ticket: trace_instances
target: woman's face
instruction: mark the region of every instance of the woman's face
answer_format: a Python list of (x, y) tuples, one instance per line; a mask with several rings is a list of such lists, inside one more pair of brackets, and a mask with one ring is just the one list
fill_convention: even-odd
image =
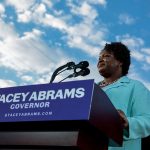
[(100, 53), (98, 63), (97, 65), (99, 73), (104, 77), (109, 77), (117, 71), (121, 65), (121, 63), (117, 60), (116, 59), (113, 54), (114, 53), (111, 53), (105, 50), (104, 50)]

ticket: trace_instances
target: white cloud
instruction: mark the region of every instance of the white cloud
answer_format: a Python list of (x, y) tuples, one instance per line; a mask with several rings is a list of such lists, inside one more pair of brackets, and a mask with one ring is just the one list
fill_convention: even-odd
[[(54, 58), (58, 57), (59, 59), (59, 56), (63, 60), (68, 60), (66, 56), (56, 48), (55, 51), (53, 48), (49, 48), (44, 41), (41, 40), (41, 35), (44, 34), (40, 31), (36, 29), (34, 29), (30, 32), (25, 32), (23, 36), (19, 37), (16, 32), (12, 26), (1, 21), (0, 25), (4, 30), (0, 31), (1, 38), (0, 45), (0, 66), (3, 66), (15, 70), (19, 73), (29, 72), (33, 72), (38, 74), (42, 74), (50, 71), (55, 68), (54, 67), (62, 61)], [(8, 31), (10, 31), (9, 33), (8, 35)]]
[(21, 37), (22, 40), (29, 39), (33, 39), (31, 38), (36, 39), (36, 37), (39, 37), (44, 33), (39, 30), (35, 29), (33, 29), (32, 32), (24, 32), (24, 36)]
[[(105, 34), (107, 33), (107, 29), (104, 26), (96, 24), (95, 19), (98, 15), (97, 10), (89, 4), (96, 4), (100, 3), (104, 5), (105, 1), (98, 1), (92, 0), (85, 2), (87, 1), (81, 1), (78, 6), (77, 6), (71, 2), (69, 3), (68, 4), (72, 12), (83, 17), (81, 21), (77, 24), (72, 25), (71, 23), (70, 25), (71, 18), (71, 14), (66, 14), (62, 13), (63, 10), (59, 10), (61, 13), (57, 14), (55, 13), (59, 11), (52, 8), (52, 12), (55, 14), (54, 15), (47, 12), (46, 8), (45, 4), (46, 5), (47, 1), (41, 1), (44, 3), (38, 3), (34, 6), (27, 4), (26, 9), (22, 8), (19, 9), (20, 5), (17, 5), (16, 1), (10, 2), (12, 1), (7, 0), (7, 2), (15, 7), (19, 10), (23, 10), (17, 13), (19, 22), (28, 23), (31, 21), (37, 24), (41, 24), (42, 25), (47, 26), (58, 29), (60, 32), (64, 33), (64, 37), (67, 41), (66, 42), (69, 46), (80, 49), (81, 50), (87, 53), (92, 56), (96, 56), (99, 52), (99, 48), (104, 42)], [(97, 30), (97, 27), (99, 27), (99, 30)], [(53, 6), (49, 4), (51, 7)], [(32, 3), (34, 2), (33, 0)]]
[(39, 4), (35, 11), (36, 12), (39, 14), (44, 14), (46, 11), (46, 6), (42, 3), (40, 4)]
[(95, 46), (96, 47), (89, 45), (91, 44), (86, 43), (86, 41), (82, 41), (83, 39), (79, 37), (75, 37), (70, 39), (69, 39), (68, 43), (70, 47), (75, 47), (81, 49), (85, 52), (92, 56), (98, 56), (99, 52), (100, 52), (99, 48)]
[(117, 41), (121, 41), (125, 44), (131, 49), (140, 49), (138, 48), (144, 45), (144, 40), (140, 38), (132, 36), (131, 36), (128, 34), (121, 36), (116, 36)]
[(105, 6), (107, 4), (106, 0), (86, 0), (90, 3), (95, 4), (99, 4)]
[[(50, 14), (45, 14), (45, 18), (38, 18), (39, 22), (43, 23), (43, 24), (57, 29), (66, 34), (64, 39), (67, 39), (66, 43), (67, 42), (69, 46), (76, 48), (78, 48), (91, 55), (92, 56), (96, 56), (99, 51), (99, 47), (104, 40), (102, 39), (104, 38), (107, 31), (108, 30), (104, 28), (106, 27), (100, 27), (102, 28), (98, 31), (96, 30), (94, 22), (94, 18), (88, 17), (86, 17), (86, 19), (82, 21), (78, 24), (73, 25), (69, 25), (68, 20), (65, 20), (63, 16), (61, 17), (56, 17)], [(91, 16), (92, 11), (90, 11), (90, 12), (91, 13), (86, 15)], [(83, 13), (86, 14), (86, 12)], [(81, 31), (83, 32), (80, 32)]]
[[(92, 4), (98, 4), (104, 6), (108, 3), (107, 2), (106, 0), (86, 0), (87, 3)], [(85, 0), (81, 0), (79, 1), (75, 0), (79, 3), (81, 3), (85, 2)], [(67, 4), (72, 3), (72, 0), (67, 0)]]
[(50, 14), (46, 14), (45, 16), (46, 17), (42, 19), (41, 17), (40, 19), (41, 23), (43, 23), (45, 25), (50, 26), (54, 28), (56, 28), (62, 31), (63, 31), (67, 30), (67, 26), (66, 22), (62, 19), (61, 18), (57, 18)]
[(81, 15), (81, 16), (90, 18), (95, 19), (96, 18), (98, 14), (97, 14), (96, 10), (93, 9), (92, 6), (90, 6), (87, 2), (83, 2), (83, 4), (82, 2), (80, 6), (77, 6), (72, 3), (68, 4), (70, 6), (71, 10), (72, 13), (77, 15)]
[(35, 21), (36, 23), (36, 20), (40, 19), (38, 18), (43, 18), (47, 10), (46, 11), (46, 7), (45, 4), (41, 3), (40, 4), (36, 4), (33, 8), (32, 6), (32, 9), (30, 9), (17, 13), (18, 17), (18, 22), (22, 22), (27, 23), (31, 21)]
[[(67, 62), (71, 60), (72, 61), (73, 59), (64, 54), (64, 52), (56, 47), (54, 48), (48, 47), (45, 41), (41, 40), (41, 37), (44, 33), (39, 30), (35, 29), (29, 32), (24, 32), (22, 36), (19, 36), (15, 30), (13, 25), (7, 24), (1, 20), (0, 23), (0, 27), (4, 30), (0, 30), (0, 67), (6, 67), (8, 71), (10, 69), (16, 71), (16, 77), (20, 78), (22, 81), (21, 85), (26, 84), (36, 83), (34, 84), (40, 83), (48, 83), (50, 79), (50, 77), (53, 71), (58, 67), (65, 64)], [(5, 87), (9, 86), (13, 86), (17, 84), (8, 80), (1, 80), (1, 86)], [(28, 73), (33, 75), (31, 76), (27, 75)]]
[(141, 51), (149, 55), (150, 55), (150, 48), (142, 48)]
[[(84, 16), (89, 16), (89, 13), (91, 13), (92, 9), (90, 5), (87, 4), (89, 3), (84, 2), (82, 5), (77, 11), (81, 13), (79, 14), (82, 14)], [(96, 12), (95, 14), (94, 17), (94, 19), (96, 15), (97, 16)]]
[(18, 14), (18, 22), (20, 22), (27, 23), (31, 21), (31, 12), (27, 10), (28, 11), (24, 11), (23, 13)]
[(135, 19), (129, 15), (127, 14), (120, 14), (119, 17), (119, 23), (121, 24), (125, 24), (130, 25), (135, 23)]
[(7, 0), (4, 2), (8, 5), (14, 6), (16, 10), (16, 12), (23, 12), (27, 10), (34, 4), (36, 0), (18, 0), (20, 1), (16, 0)]
[(50, 9), (53, 5), (52, 1), (48, 0), (42, 0), (42, 3), (46, 4)]
[[(145, 58), (147, 59), (145, 59), (148, 64), (150, 64), (150, 48), (143, 48), (142, 47), (141, 52), (145, 54)], [(149, 70), (150, 68), (150, 67), (146, 67), (144, 68)]]
[(4, 41), (8, 39), (12, 38), (12, 39), (18, 36), (18, 35), (14, 30), (14, 26), (11, 24), (7, 23), (6, 25), (5, 21), (4, 23), (2, 19), (0, 19), (0, 30), (1, 28), (0, 33), (0, 40)]
[(144, 59), (144, 55), (141, 53), (137, 51), (131, 51), (131, 56), (137, 60), (139, 61), (143, 61)]
[[(150, 71), (150, 65), (148, 64), (143, 64), (142, 69), (145, 71)], [(150, 58), (149, 57), (149, 59), (150, 59)]]
[[(75, 47), (82, 50), (83, 51), (92, 56), (97, 56), (100, 50), (100, 46), (103, 45), (104, 41), (105, 35), (107, 32), (107, 30), (106, 29), (102, 27), (101, 30), (98, 31), (94, 29), (94, 25), (92, 23), (85, 21), (86, 22), (82, 22), (73, 26), (68, 27), (66, 31), (68, 33), (67, 38), (67, 42), (70, 47)], [(83, 32), (80, 32), (81, 31)]]
[[(46, 26), (50, 26), (54, 28), (56, 28), (60, 30), (63, 30), (61, 29), (66, 28), (66, 25), (64, 20), (60, 18), (58, 18), (53, 15), (49, 13), (47, 13), (47, 9), (44, 3), (40, 3), (39, 5), (38, 3), (32, 7), (32, 8), (22, 12), (17, 13), (18, 18), (18, 22), (29, 23), (31, 21), (35, 23), (36, 24), (40, 24)], [(62, 12), (60, 11), (53, 10), (57, 17), (58, 14), (58, 16), (62, 14)]]
[[(47, 0), (43, 0), (39, 1), (39, 3), (35, 0), (20, 0), (18, 4), (18, 0), (6, 0), (6, 5), (9, 5), (15, 8), (16, 10), (16, 11), (18, 18), (18, 22), (21, 22), (26, 23), (32, 21), (36, 21), (38, 17), (39, 18), (43, 18), (43, 16), (47, 10), (46, 7), (51, 8), (53, 4), (52, 3), (52, 2)], [(33, 19), (35, 20), (32, 20)]]
[(24, 75), (20, 78), (24, 81), (31, 82), (33, 81), (33, 77), (28, 75)]
[(14, 81), (10, 80), (6, 80), (0, 79), (0, 88), (8, 87), (12, 87), (17, 85), (16, 84)]
[(146, 61), (149, 65), (150, 63), (150, 56), (146, 56)]
[(1, 3), (0, 6), (0, 15), (2, 15), (5, 11), (5, 9), (3, 5)]

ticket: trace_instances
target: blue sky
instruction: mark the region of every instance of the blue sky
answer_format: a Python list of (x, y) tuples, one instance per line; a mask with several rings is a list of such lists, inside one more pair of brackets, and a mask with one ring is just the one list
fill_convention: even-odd
[[(150, 79), (149, 75), (150, 69), (150, 33), (149, 29), (150, 25), (150, 1), (148, 0), (141, 1), (141, 0), (93, 0), (19, 0), (1, 0), (0, 3), (0, 76), (0, 87), (5, 87), (25, 85), (48, 83), (54, 70), (60, 66), (65, 64), (70, 61), (74, 61), (76, 63), (85, 60), (89, 61), (91, 73), (85, 77), (80, 77), (70, 80), (95, 79), (95, 83), (103, 79), (99, 74), (96, 66), (99, 52), (104, 46), (106, 42), (116, 41), (120, 41), (127, 45), (131, 51), (132, 63), (129, 73), (129, 77), (139, 80), (144, 83), (150, 90)], [(69, 71), (61, 74), (56, 78), (55, 82), (59, 81), (73, 72)]]

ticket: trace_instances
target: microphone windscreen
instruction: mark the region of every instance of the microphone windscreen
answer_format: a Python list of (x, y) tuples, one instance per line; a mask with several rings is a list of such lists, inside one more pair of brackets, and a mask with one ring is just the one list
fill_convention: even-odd
[(89, 68), (87, 68), (83, 70), (83, 72), (82, 76), (86, 76), (86, 75), (90, 74), (90, 72)]
[(79, 63), (79, 67), (81, 68), (85, 68), (89, 66), (89, 62), (87, 61), (83, 61)]

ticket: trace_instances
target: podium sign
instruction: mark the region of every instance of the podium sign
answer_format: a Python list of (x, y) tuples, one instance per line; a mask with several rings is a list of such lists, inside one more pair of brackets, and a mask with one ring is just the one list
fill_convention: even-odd
[(66, 82), (60, 83), (46, 84), (34, 85), (14, 87), (5, 88), (1, 88), (0, 91), (0, 122), (8, 122), (35, 121), (64, 120), (87, 120), (89, 119), (91, 103), (93, 90), (94, 90), (94, 80), (83, 80), (81, 81)]
[(40, 146), (41, 148), (46, 149), (47, 147), (51, 150), (66, 150), (72, 148), (76, 150), (108, 150), (108, 145), (115, 146), (121, 146), (123, 139), (123, 130), (120, 118), (118, 113), (106, 94), (98, 85), (94, 83), (94, 80), (83, 80), (49, 84), (44, 84), (24, 86), (4, 88), (0, 89), (0, 148), (35, 148)]

